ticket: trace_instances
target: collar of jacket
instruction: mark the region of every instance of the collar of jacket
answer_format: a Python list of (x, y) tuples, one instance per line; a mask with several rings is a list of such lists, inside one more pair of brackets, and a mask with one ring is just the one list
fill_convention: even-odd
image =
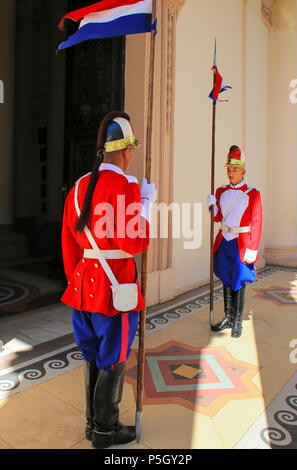
[(113, 164), (107, 163), (102, 163), (99, 168), (99, 171), (112, 171), (121, 175), (125, 176), (124, 173), (121, 168)]
[(245, 182), (243, 179), (243, 181), (239, 183), (236, 185), (232, 185), (230, 182), (229, 187), (231, 189), (237, 190), (235, 189), (240, 189), (247, 184)]

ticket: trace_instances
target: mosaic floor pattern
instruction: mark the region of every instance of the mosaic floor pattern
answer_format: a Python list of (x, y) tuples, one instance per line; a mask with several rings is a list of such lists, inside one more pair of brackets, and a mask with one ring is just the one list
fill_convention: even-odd
[(283, 390), (279, 393), (266, 410), (257, 420), (251, 428), (241, 440), (236, 447), (242, 449), (246, 448), (269, 449), (297, 449), (297, 371), (287, 383)]
[[(148, 309), (146, 346), (143, 435), (141, 443), (131, 443), (125, 449), (173, 449), (236, 448), (241, 449), (297, 448), (297, 367), (292, 349), (297, 346), (296, 325), (296, 307), (297, 271), (292, 269), (268, 267), (259, 272), (257, 282), (247, 288), (247, 298), (243, 321), (243, 336), (238, 340), (231, 339), (230, 330), (214, 333), (209, 330), (209, 294), (207, 286), (153, 309)], [(84, 395), (82, 357), (71, 332), (71, 312), (62, 307), (28, 315), (19, 316), (13, 320), (0, 322), (2, 346), (0, 353), (0, 448), (62, 448), (91, 449), (90, 443), (84, 439)], [(126, 424), (133, 424), (135, 419), (137, 338), (127, 366), (120, 420)], [(219, 320), (223, 311), (222, 287), (217, 286), (215, 290), (214, 318)], [(9, 295), (9, 291), (1, 291), (4, 297)], [(17, 339), (26, 347), (22, 351)], [(43, 293), (50, 287), (43, 285)]]
[(44, 382), (45, 381), (81, 366), (83, 358), (79, 347), (75, 344), (63, 347), (54, 352), (48, 353), (41, 356), (37, 360), (35, 358), (19, 364), (16, 366), (8, 367), (0, 370), (0, 400), (7, 398), (26, 389)]
[[(261, 397), (262, 393), (251, 380), (258, 371), (260, 367), (233, 358), (226, 348), (220, 347), (197, 348), (174, 341), (169, 341), (160, 347), (146, 350), (145, 376), (146, 382), (144, 397), (144, 404), (160, 404), (175, 403), (186, 407), (209, 416), (213, 416), (228, 402), (234, 400)], [(133, 385), (136, 398), (137, 386), (136, 380), (137, 374), (137, 358), (135, 350), (127, 367), (126, 380)]]
[(255, 297), (260, 299), (260, 298), (269, 300), (279, 307), (290, 306), (296, 309), (297, 307), (297, 290), (293, 289), (289, 290), (284, 289), (282, 286), (272, 286), (267, 289), (257, 289), (257, 293)]
[(63, 291), (63, 284), (61, 280), (53, 279), (53, 273), (51, 278), (46, 275), (46, 265), (44, 271), (44, 275), (29, 273), (18, 268), (0, 267), (0, 319), (10, 317), (19, 313), (32, 311), (49, 305), (59, 304)]

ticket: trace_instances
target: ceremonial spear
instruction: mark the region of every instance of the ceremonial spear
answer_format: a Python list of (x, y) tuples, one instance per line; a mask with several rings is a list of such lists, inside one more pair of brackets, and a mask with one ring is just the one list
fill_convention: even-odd
[[(212, 146), (211, 169), (211, 194), (214, 195), (215, 189), (215, 150), (216, 116), (216, 107), (217, 101), (227, 102), (229, 100), (219, 100), (218, 97), (219, 94), (231, 88), (230, 86), (226, 85), (222, 77), (219, 73), (217, 68), (216, 49), (216, 39), (215, 42), (215, 46), (213, 70), (213, 89), (209, 96), (213, 101), (212, 133)], [(213, 315), (214, 293), (214, 276), (213, 272), (214, 250), (214, 207), (215, 206), (211, 205), (210, 212), (211, 217), (210, 232), (210, 312), (209, 316), (210, 326), (211, 328), (213, 325)]]
[[(136, 437), (138, 442), (140, 442), (142, 425), (143, 400), (144, 380), (145, 347), (146, 316), (146, 306), (140, 314), (139, 327), (138, 365), (137, 372), (137, 389), (136, 412)], [(156, 32), (152, 29), (150, 40), (150, 54), (149, 73), (148, 96), (147, 136), (146, 145), (146, 162), (145, 175), (148, 182), (150, 184), (151, 176), (151, 161), (152, 139), (153, 110), (154, 98), (154, 82), (155, 60), (155, 40)], [(145, 304), (146, 305), (147, 290), (148, 260), (148, 250), (146, 250), (142, 256), (141, 289)], [(152, 24), (154, 24), (156, 20), (156, 0), (152, 0)]]
[[(211, 217), (210, 228), (210, 312), (209, 317), (210, 327), (214, 326), (213, 325), (213, 301), (214, 281), (213, 268), (214, 248), (213, 250), (214, 242), (214, 207), (212, 204), (210, 213)], [(215, 143), (216, 121), (216, 100), (213, 100), (212, 109), (213, 113), (212, 120), (212, 146), (211, 169), (211, 193), (213, 196), (215, 189)], [(216, 39), (215, 43), (214, 62), (213, 67), (216, 67)], [(215, 69), (213, 69), (213, 90), (215, 87)]]

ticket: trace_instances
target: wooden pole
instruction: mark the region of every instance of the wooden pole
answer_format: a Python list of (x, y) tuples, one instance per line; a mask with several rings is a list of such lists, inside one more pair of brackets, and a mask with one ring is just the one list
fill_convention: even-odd
[[(209, 317), (210, 327), (214, 326), (213, 325), (213, 312), (214, 300), (213, 302), (214, 294), (214, 280), (213, 269), (214, 251), (213, 246), (214, 248), (214, 207), (212, 204), (211, 209), (210, 237), (210, 312)], [(214, 195), (215, 189), (215, 144), (216, 122), (216, 102), (214, 99), (213, 104), (212, 131), (212, 146), (211, 169), (211, 194)], [(214, 66), (216, 66), (216, 40), (215, 42)], [(215, 85), (215, 71), (214, 69), (213, 82), (213, 88)]]
[[(140, 443), (142, 423), (143, 400), (144, 378), (145, 347), (146, 315), (146, 308), (140, 313), (139, 328), (138, 366), (137, 375), (137, 392), (136, 415), (136, 437), (138, 442)], [(154, 99), (154, 83), (155, 61), (155, 31), (152, 31), (150, 41), (150, 61), (149, 68), (148, 101), (147, 135), (146, 150), (146, 163), (145, 176), (149, 184), (151, 180), (151, 160), (152, 138), (153, 109)], [(142, 262), (141, 285), (142, 295), (146, 305), (148, 267), (148, 249), (142, 254)], [(152, 5), (152, 23), (154, 23), (156, 19), (156, 0), (153, 0)]]
[[(213, 246), (214, 248), (214, 206), (211, 206), (211, 213), (210, 236), (210, 327), (214, 326), (213, 325), (213, 309), (214, 301), (213, 303), (214, 293), (214, 280), (213, 269), (214, 251)], [(215, 173), (215, 133), (216, 111), (216, 105), (214, 101), (213, 105), (213, 109), (212, 132), (212, 150), (211, 173), (211, 194), (214, 194), (215, 188), (215, 177), (214, 179)]]

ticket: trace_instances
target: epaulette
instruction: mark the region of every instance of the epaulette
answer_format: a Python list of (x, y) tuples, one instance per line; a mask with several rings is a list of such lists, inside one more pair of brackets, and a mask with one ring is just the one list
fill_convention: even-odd
[(253, 186), (249, 185), (247, 185), (248, 189), (255, 189), (257, 191), (261, 191), (259, 189)]
[(129, 183), (134, 183), (138, 184), (138, 181), (136, 177), (134, 176), (129, 175), (125, 175), (125, 176), (127, 179)]

